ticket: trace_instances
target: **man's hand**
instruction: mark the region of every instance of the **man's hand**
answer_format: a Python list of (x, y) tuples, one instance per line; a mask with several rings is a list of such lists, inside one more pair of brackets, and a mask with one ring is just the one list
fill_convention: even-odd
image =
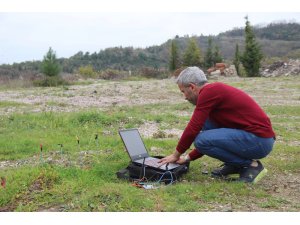
[(176, 161), (176, 163), (181, 164), (183, 164), (187, 162), (186, 158), (181, 156), (179, 159), (179, 160)]
[(179, 154), (176, 150), (174, 153), (159, 160), (158, 163), (159, 161), (159, 166), (161, 166), (168, 163), (172, 163), (177, 162), (180, 158), (180, 152)]

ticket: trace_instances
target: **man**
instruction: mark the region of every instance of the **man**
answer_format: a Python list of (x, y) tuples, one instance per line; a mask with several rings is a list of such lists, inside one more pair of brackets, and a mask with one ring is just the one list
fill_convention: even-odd
[[(161, 165), (172, 162), (182, 163), (199, 158), (204, 155), (206, 155), (224, 162), (224, 167), (212, 171), (212, 176), (222, 178), (226, 178), (232, 174), (239, 174), (239, 181), (255, 183), (263, 177), (267, 171), (258, 159), (266, 157), (272, 150), (275, 139), (275, 135), (269, 118), (256, 102), (250, 96), (238, 89), (219, 82), (213, 83), (208, 83), (205, 74), (197, 67), (188, 67), (180, 73), (177, 79), (177, 83), (180, 90), (184, 95), (186, 100), (196, 106), (192, 116), (179, 141), (174, 153), (160, 160)], [(179, 157), (190, 147), (193, 142), (195, 147), (189, 154), (184, 157)]]

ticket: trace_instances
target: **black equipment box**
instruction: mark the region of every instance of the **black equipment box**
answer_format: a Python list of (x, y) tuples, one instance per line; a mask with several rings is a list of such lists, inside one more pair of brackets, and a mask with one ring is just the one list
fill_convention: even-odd
[[(178, 180), (184, 174), (188, 172), (189, 168), (189, 162), (181, 165), (175, 169), (169, 170), (166, 171), (144, 165), (137, 164), (133, 162), (132, 162), (124, 169), (119, 170), (116, 174), (118, 178), (123, 179), (129, 180), (130, 181), (134, 181), (142, 179), (145, 179), (149, 181), (163, 182), (166, 184), (172, 183)], [(154, 158), (162, 158), (161, 156), (157, 156)]]

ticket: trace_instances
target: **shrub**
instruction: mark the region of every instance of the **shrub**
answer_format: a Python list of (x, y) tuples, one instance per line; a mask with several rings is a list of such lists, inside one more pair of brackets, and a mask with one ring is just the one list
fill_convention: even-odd
[(110, 69), (108, 69), (103, 71), (99, 74), (99, 78), (102, 79), (109, 80), (118, 79), (122, 79), (128, 76), (128, 73), (126, 71), (122, 71)]
[(45, 77), (41, 79), (33, 81), (34, 86), (47, 87), (52, 87), (64, 85), (68, 85), (68, 83), (60, 77), (59, 76), (56, 76), (52, 77)]
[(169, 75), (168, 71), (167, 71), (163, 69), (157, 69), (148, 67), (144, 67), (142, 68), (141, 68), (139, 72), (141, 76), (143, 76), (147, 78), (152, 78), (163, 79), (168, 77)]
[(86, 65), (88, 66), (83, 66), (79, 67), (78, 72), (79, 74), (85, 78), (95, 78), (97, 75), (96, 71), (95, 73), (93, 66), (92, 68), (92, 65)]

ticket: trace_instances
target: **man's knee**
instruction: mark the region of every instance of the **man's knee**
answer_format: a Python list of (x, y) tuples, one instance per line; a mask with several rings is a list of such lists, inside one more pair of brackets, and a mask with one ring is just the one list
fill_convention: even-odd
[(209, 142), (206, 137), (205, 132), (203, 132), (199, 134), (196, 138), (194, 142), (194, 144), (195, 148), (201, 150), (201, 152), (205, 153), (206, 151), (207, 150), (208, 150), (210, 146)]

